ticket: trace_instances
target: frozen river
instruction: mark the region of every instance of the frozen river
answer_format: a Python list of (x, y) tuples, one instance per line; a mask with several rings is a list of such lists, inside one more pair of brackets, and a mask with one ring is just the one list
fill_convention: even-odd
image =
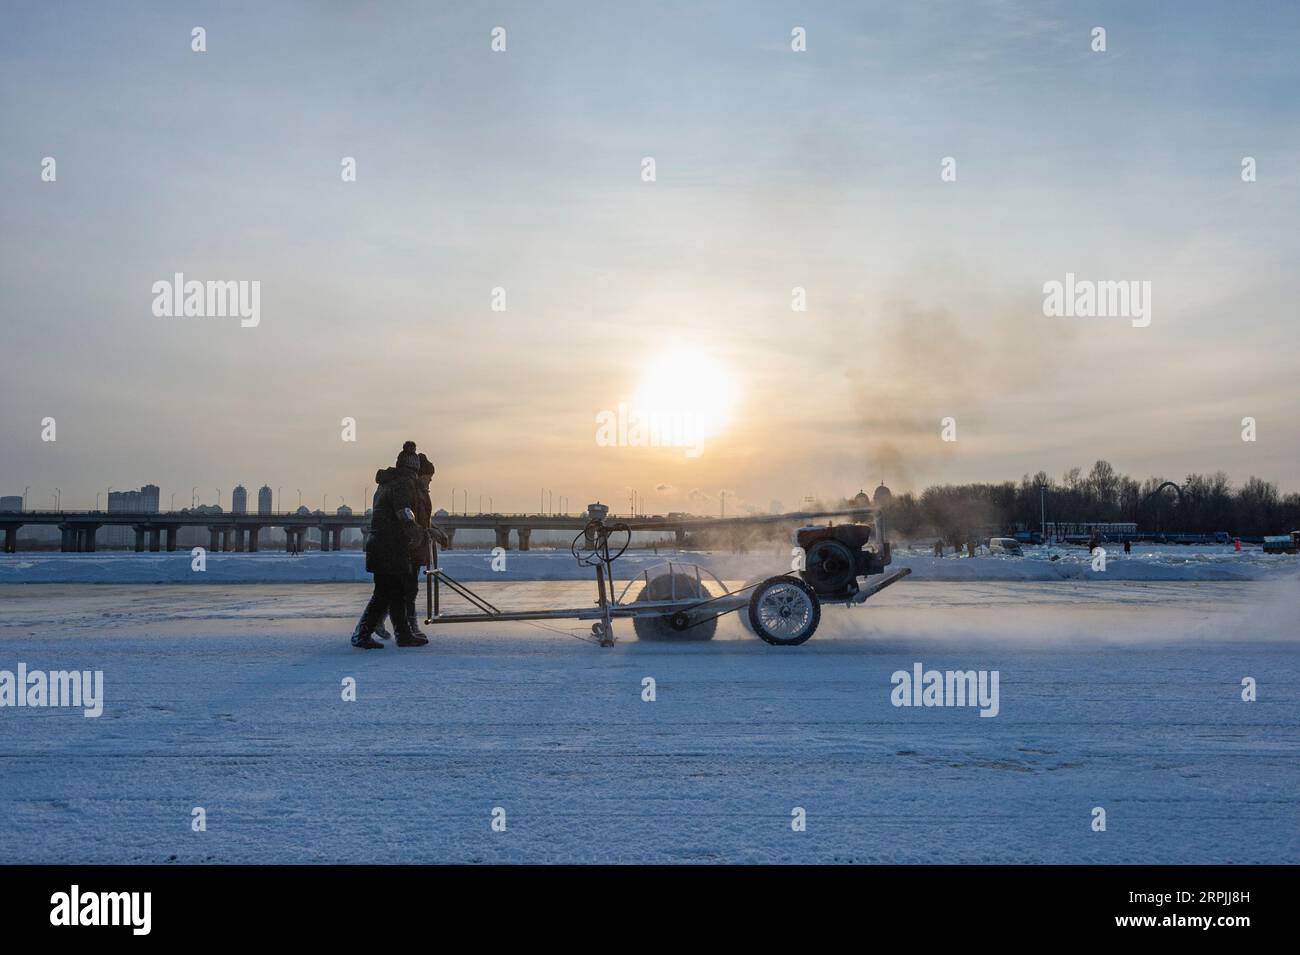
[[(902, 582), (855, 611), (827, 607), (819, 633), (802, 648), (769, 648), (727, 618), (712, 643), (639, 643), (625, 621), (612, 650), (527, 624), (431, 628), (430, 648), (356, 652), (346, 638), (369, 589), (360, 584), (8, 585), (0, 587), (0, 670), (101, 670), (105, 697), (99, 719), (68, 708), (0, 708), (0, 862), (850, 861), (855, 862), (1300, 862), (1300, 697), (1296, 580), (1243, 582)], [(998, 672), (998, 715), (984, 719), (975, 707), (893, 706), (891, 676), (922, 669)], [(589, 583), (482, 584), (499, 607), (582, 605), (592, 600)], [(1257, 702), (1242, 702), (1242, 680), (1257, 680)], [(207, 831), (191, 831), (194, 807), (205, 809)], [(341, 699), (346, 679), (356, 681), (356, 702)], [(1092, 830), (1096, 808), (1106, 811), (1106, 831)], [(806, 832), (791, 828), (796, 809), (805, 810)], [(644, 678), (654, 679), (655, 701), (643, 701)], [(497, 808), (504, 810), (504, 832), (491, 826)]]

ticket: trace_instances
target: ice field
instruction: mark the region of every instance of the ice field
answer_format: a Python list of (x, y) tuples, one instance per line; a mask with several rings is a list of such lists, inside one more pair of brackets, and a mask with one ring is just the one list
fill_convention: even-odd
[[(569, 633), (520, 623), (429, 628), (429, 648), (357, 651), (346, 639), (369, 590), (364, 584), (0, 585), (0, 670), (101, 670), (105, 697), (99, 719), (70, 708), (0, 708), (0, 862), (1101, 862), (1300, 862), (1300, 675), (1296, 624), (1300, 587), (1290, 575), (1250, 581), (904, 581), (854, 610), (825, 607), (821, 630), (802, 648), (770, 648), (726, 618), (712, 643), (643, 643), (620, 621), (618, 645), (604, 650)], [(999, 672), (999, 713), (989, 719), (971, 707), (897, 707), (891, 701), (892, 673), (927, 669)], [(497, 582), (481, 587), (500, 606), (582, 605), (593, 599), (589, 582)], [(1257, 702), (1241, 700), (1245, 677), (1257, 680)], [(193, 808), (206, 811), (207, 831), (191, 831)], [(341, 699), (345, 679), (356, 680), (356, 702)], [(1091, 828), (1097, 807), (1106, 810), (1106, 831)], [(805, 810), (806, 831), (791, 829), (795, 810)], [(646, 677), (654, 679), (655, 701), (642, 700)], [(497, 808), (504, 810), (505, 831), (491, 826)]]

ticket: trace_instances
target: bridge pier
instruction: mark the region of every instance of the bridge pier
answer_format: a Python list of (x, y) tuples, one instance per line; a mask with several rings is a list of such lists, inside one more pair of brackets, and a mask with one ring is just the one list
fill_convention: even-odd
[(528, 551), (530, 547), (531, 528), (526, 528), (520, 527), (517, 530), (520, 551)]
[(173, 552), (177, 550), (177, 540), (180, 527), (174, 525), (166, 527), (166, 551)]
[(240, 553), (244, 552), (245, 529), (237, 526), (231, 530), (234, 538), (234, 551)]
[(159, 552), (161, 548), (161, 528), (155, 526), (151, 526), (148, 531), (149, 539), (149, 548), (150, 552)]
[(60, 548), (61, 552), (72, 552), (75, 548), (74, 535), (73, 528), (65, 523), (58, 526), (61, 533), (61, 544)]
[(305, 548), (305, 543), (306, 528), (289, 526), (284, 528), (286, 537), (285, 551), (291, 553), (302, 553)]
[(511, 529), (507, 526), (499, 526), (495, 528), (495, 546), (508, 551), (510, 548), (510, 533)]
[(332, 550), (339, 551), (342, 549), (342, 535), (345, 528), (339, 527), (334, 527), (332, 530), (331, 543)]
[(454, 544), (455, 528), (448, 527), (443, 529), (447, 539), (447, 543), (443, 547), (444, 550), (449, 550), (453, 549)]
[(246, 534), (248, 535), (247, 546), (248, 552), (258, 552), (259, 534), (260, 528), (256, 526), (252, 526), (245, 529)]
[(685, 545), (687, 533), (685, 529), (677, 528), (674, 532), (677, 547), (680, 548)]
[(220, 532), (218, 528), (209, 526), (209, 543), (208, 552), (218, 552), (220, 548)]
[(97, 545), (96, 541), (97, 531), (100, 525), (87, 525), (80, 528), (81, 544), (79, 548), (82, 552), (96, 552)]
[(16, 553), (17, 532), (21, 525), (13, 524), (6, 524), (4, 527), (4, 553)]
[(146, 527), (143, 525), (135, 525), (133, 529), (135, 537), (134, 540), (134, 551), (138, 553), (144, 551), (145, 535)]

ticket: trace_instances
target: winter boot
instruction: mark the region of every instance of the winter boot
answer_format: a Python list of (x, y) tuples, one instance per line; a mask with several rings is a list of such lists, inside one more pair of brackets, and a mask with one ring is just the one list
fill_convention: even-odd
[(373, 628), (368, 623), (368, 614), (363, 613), (355, 628), (351, 638), (352, 647), (363, 649), (383, 649), (383, 644), (373, 640)]
[(424, 646), (428, 644), (428, 640), (423, 634), (413, 631), (407, 619), (402, 615), (400, 619), (394, 618), (393, 622), (396, 635), (396, 644), (399, 648)]
[(418, 625), (418, 616), (415, 607), (415, 598), (413, 597), (406, 600), (406, 613), (408, 626), (413, 634), (417, 637), (423, 638), (427, 641), (428, 637), (420, 629)]

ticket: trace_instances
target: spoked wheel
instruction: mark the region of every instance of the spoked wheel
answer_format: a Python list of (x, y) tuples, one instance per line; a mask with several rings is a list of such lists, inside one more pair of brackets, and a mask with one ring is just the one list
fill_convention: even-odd
[(750, 624), (759, 637), (770, 644), (784, 646), (800, 645), (812, 636), (820, 622), (820, 603), (813, 589), (800, 578), (782, 575), (768, 579), (753, 590), (748, 610)]
[[(682, 611), (672, 614), (650, 615), (637, 615), (632, 618), (635, 633), (640, 640), (711, 640), (717, 629), (716, 610), (706, 609), (696, 611)], [(634, 602), (695, 599), (706, 600), (712, 596), (707, 587), (693, 576), (681, 572), (653, 577), (636, 597)]]

